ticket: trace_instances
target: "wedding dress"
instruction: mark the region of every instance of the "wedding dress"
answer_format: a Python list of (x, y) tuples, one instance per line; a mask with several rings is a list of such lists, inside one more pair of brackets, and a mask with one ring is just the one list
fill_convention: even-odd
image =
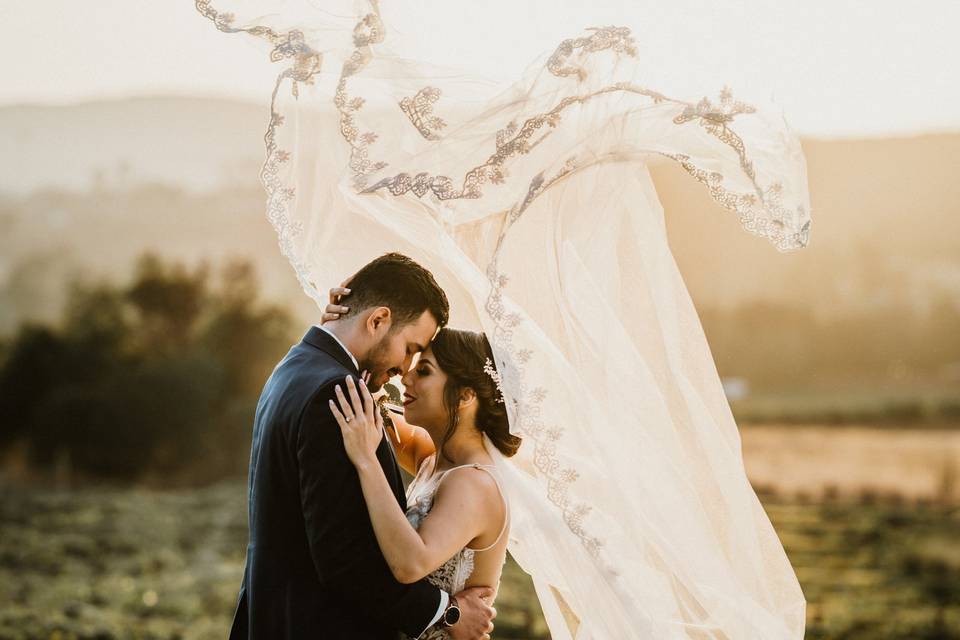
[[(266, 213), (305, 292), (324, 308), (328, 289), (380, 253), (399, 250), (431, 269), (451, 301), (451, 326), (482, 330), (490, 337), (513, 432), (524, 439), (518, 455), (508, 460), (491, 450), (512, 510), (509, 552), (531, 577), (554, 640), (799, 639), (804, 635), (805, 599), (780, 541), (745, 475), (738, 432), (697, 315), (669, 247), (661, 207), (647, 167), (653, 159), (675, 162), (691, 175), (690, 189), (702, 188), (737, 217), (744, 229), (789, 252), (809, 242), (810, 211), (804, 158), (798, 140), (776, 108), (742, 100), (725, 88), (714, 97), (685, 98), (648, 85), (649, 69), (629, 28), (605, 26), (576, 30), (510, 84), (483, 81), (448, 68), (412, 61), (391, 48), (390, 13), (427, 11), (425, 2), (383, 5), (371, 0), (196, 0), (197, 9), (222, 31), (255, 35), (281, 67), (272, 96), (261, 179), (267, 195)], [(481, 38), (462, 25), (464, 41)]]
[[(471, 467), (482, 470), (491, 475), (500, 490), (502, 499), (506, 499), (494, 465), (469, 464), (434, 472), (436, 461), (436, 453), (423, 461), (416, 476), (408, 487), (406, 493), (408, 506), (406, 512), (407, 519), (414, 528), (419, 529), (422, 522), (432, 509), (435, 497), (443, 479), (453, 471), (463, 468)], [(451, 594), (456, 594), (463, 590), (476, 567), (476, 555), (493, 551), (500, 542), (508, 527), (509, 521), (505, 520), (500, 532), (496, 539), (486, 547), (475, 549), (464, 547), (425, 578), (433, 585)], [(450, 637), (445, 630), (435, 628), (428, 632), (421, 640), (446, 640)], [(487, 448), (493, 448), (485, 436)]]

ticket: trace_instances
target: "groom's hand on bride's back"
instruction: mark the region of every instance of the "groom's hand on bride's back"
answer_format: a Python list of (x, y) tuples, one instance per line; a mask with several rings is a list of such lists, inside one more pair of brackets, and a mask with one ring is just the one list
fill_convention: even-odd
[(496, 617), (496, 610), (489, 603), (494, 595), (494, 589), (487, 587), (473, 587), (455, 594), (457, 604), (461, 611), (461, 615), (459, 621), (447, 630), (455, 640), (489, 640), (491, 634), (494, 627), (492, 620)]

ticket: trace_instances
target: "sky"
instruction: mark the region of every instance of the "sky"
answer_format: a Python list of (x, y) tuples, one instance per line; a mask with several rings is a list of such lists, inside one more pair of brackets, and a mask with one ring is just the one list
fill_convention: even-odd
[[(530, 61), (588, 26), (614, 24), (632, 27), (642, 59), (649, 63), (651, 77), (692, 95), (715, 95), (724, 84), (772, 100), (782, 107), (793, 128), (803, 135), (821, 137), (866, 137), (960, 130), (960, 36), (960, 2), (945, 0), (891, 1), (801, 0), (630, 0), (554, 0), (539, 2), (450, 0), (427, 3), (380, 0), (393, 33), (401, 33), (404, 52), (414, 58), (440, 61), (503, 80), (520, 72)], [(0, 43), (3, 65), (0, 86), (0, 105), (32, 103), (57, 104), (133, 96), (180, 95), (231, 97), (266, 103), (279, 67), (270, 63), (263, 48), (249, 36), (222, 34), (195, 11), (193, 0), (49, 0), (42, 2), (7, 3), (3, 11), (7, 28)]]

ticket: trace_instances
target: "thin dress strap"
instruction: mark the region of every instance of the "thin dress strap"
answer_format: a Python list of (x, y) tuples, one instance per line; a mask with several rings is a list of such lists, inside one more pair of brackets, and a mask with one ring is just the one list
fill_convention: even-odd
[(442, 471), (440, 475), (445, 475), (449, 472), (459, 469), (470, 467), (486, 471), (493, 479), (497, 487), (504, 504), (505, 510), (504, 522), (500, 532), (494, 542), (486, 547), (479, 549), (466, 548), (476, 552), (483, 552), (491, 549), (498, 544), (506, 531), (509, 523), (509, 505), (508, 501), (497, 476), (493, 471), (495, 465), (485, 465), (476, 463), (453, 467)]

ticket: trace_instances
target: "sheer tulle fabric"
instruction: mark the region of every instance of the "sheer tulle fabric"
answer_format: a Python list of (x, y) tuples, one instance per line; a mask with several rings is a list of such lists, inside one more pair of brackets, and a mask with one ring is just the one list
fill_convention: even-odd
[(484, 330), (491, 338), (513, 431), (525, 439), (515, 458), (495, 456), (513, 507), (510, 553), (532, 575), (553, 639), (651, 638), (800, 639), (804, 634), (805, 600), (780, 542), (745, 476), (738, 433), (698, 318), (668, 246), (663, 212), (646, 166), (654, 158), (674, 160), (691, 174), (690, 189), (705, 188), (752, 232), (784, 252), (809, 242), (809, 206), (804, 157), (778, 110), (740, 102), (726, 88), (711, 98), (681, 99), (647, 87), (629, 30), (610, 27), (585, 30), (548, 52), (512, 85), (504, 86), (413, 61), (389, 51), (390, 31), (376, 4), (257, 1), (197, 1), (197, 7), (223, 31), (241, 31), (263, 39), (282, 68), (272, 99), (262, 180), (268, 195), (268, 215), (305, 291), (323, 307), (327, 289), (380, 252), (402, 251), (430, 268), (451, 299), (451, 326)]

